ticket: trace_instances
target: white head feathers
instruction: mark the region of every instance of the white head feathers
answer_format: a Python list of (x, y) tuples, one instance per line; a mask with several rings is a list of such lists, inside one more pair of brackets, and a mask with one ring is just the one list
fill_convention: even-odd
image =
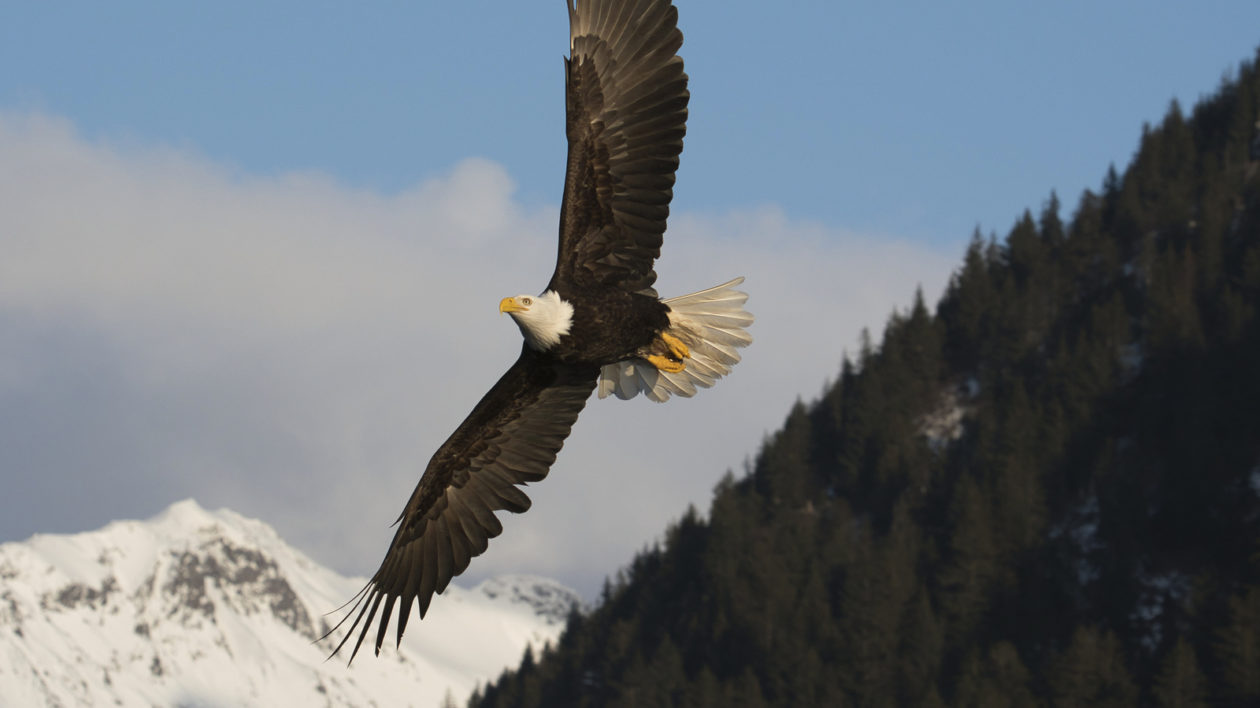
[(549, 290), (538, 296), (520, 295), (502, 299), (499, 311), (509, 313), (520, 329), (528, 345), (535, 350), (544, 351), (555, 345), (561, 337), (569, 332), (572, 325), (573, 306), (553, 291)]

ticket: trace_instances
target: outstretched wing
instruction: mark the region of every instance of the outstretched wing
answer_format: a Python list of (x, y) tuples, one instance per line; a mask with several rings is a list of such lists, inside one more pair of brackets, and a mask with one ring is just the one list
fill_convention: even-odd
[(354, 605), (333, 631), (354, 615), (352, 626), (333, 652), (335, 656), (362, 624), (350, 658), (352, 662), (380, 609), (381, 613), (374, 649), (379, 653), (396, 601), (401, 601), (396, 641), (400, 642), (414, 602), (419, 601), (419, 617), (423, 618), (435, 593), (440, 593), (503, 529), (493, 512), (501, 509), (520, 514), (530, 507), (530, 500), (516, 485), (543, 480), (595, 385), (598, 367), (570, 366), (543, 359), (526, 346), (518, 360), (480, 401), (466, 419), (434, 455), (400, 517), (400, 523), (380, 568), (354, 600)]
[(650, 291), (656, 277), (652, 264), (659, 254), (684, 136), (689, 94), (681, 57), (677, 55), (683, 37), (677, 26), (677, 11), (668, 0), (586, 0), (577, 4), (569, 0), (571, 57), (566, 60), (566, 92), (568, 159), (561, 213), (557, 265), (549, 287), (564, 295), (576, 288), (619, 287), (632, 292)]

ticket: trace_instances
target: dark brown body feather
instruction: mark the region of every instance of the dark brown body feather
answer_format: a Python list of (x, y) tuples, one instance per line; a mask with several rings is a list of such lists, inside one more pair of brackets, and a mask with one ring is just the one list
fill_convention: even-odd
[(667, 307), (658, 301), (652, 287), (685, 129), (688, 102), (687, 79), (677, 51), (683, 41), (670, 0), (590, 0), (577, 9), (569, 0), (572, 54), (566, 61), (566, 128), (569, 144), (556, 267), (548, 287), (575, 306), (572, 329), (554, 348), (542, 354), (525, 346), (517, 360), (434, 455), (399, 518), (399, 525), (383, 562), (336, 628), (353, 616), (351, 627), (333, 652), (337, 653), (358, 630), (352, 660), (380, 612), (374, 646), (380, 650), (395, 604), (401, 602), (396, 638), (400, 641), (414, 603), (423, 618), (434, 594), (441, 592), (502, 529), (494, 511), (527, 511), (531, 501), (517, 486), (543, 480), (596, 383), (600, 365), (623, 359), (668, 325)]
[(611, 291), (594, 291), (569, 302), (574, 306), (573, 324), (569, 335), (564, 336), (547, 354), (565, 362), (605, 365), (632, 358), (635, 352), (651, 343), (661, 331), (669, 327), (668, 307), (653, 296), (640, 293), (629, 293), (615, 289)]

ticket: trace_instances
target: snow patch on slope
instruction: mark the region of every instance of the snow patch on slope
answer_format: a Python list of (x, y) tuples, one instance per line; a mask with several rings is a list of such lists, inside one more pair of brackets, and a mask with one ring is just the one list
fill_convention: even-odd
[(969, 378), (957, 387), (949, 388), (942, 393), (936, 407), (920, 419), (918, 424), (921, 434), (925, 436), (929, 446), (934, 452), (941, 453), (945, 452), (951, 443), (961, 438), (965, 430), (966, 417), (971, 413), (972, 406), (967, 403), (976, 397), (979, 391), (979, 383), (973, 378)]
[(398, 653), (391, 646), (378, 657), (362, 653), (351, 668), (341, 660), (326, 661), (334, 640), (317, 641), (340, 615), (325, 615), (356, 593), (367, 579), (341, 577), (287, 545), (270, 526), (227, 510), (208, 512), (190, 500), (177, 503), (148, 521), (119, 521), (93, 532), (71, 535), (37, 535), (25, 542), (0, 544), (0, 694), (8, 705), (28, 705), (438, 705), (448, 693), (459, 700), (480, 683), (518, 662), (526, 646), (538, 647), (558, 637), (576, 594), (551, 580), (522, 576), (494, 578), (469, 591), (454, 585), (435, 599), (426, 620), (413, 624)]

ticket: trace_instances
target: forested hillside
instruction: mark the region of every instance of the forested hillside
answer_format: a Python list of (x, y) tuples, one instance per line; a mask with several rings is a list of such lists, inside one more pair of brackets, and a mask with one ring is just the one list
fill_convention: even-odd
[(1249, 61), (1188, 115), (1174, 103), (1160, 125), (1144, 127), (1136, 155), (1123, 174), (1109, 170), (1098, 192), (1086, 191), (1066, 222), (1055, 195), (998, 239), (977, 233), (934, 314), (922, 300), (891, 317), (881, 344), (866, 340), (819, 401), (795, 406), (743, 476), (729, 475), (717, 488), (708, 515), (691, 511), (667, 531), (663, 544), (639, 554), (589, 615), (573, 614), (559, 643), (473, 696), (474, 706), (914, 706), (1260, 705), (1260, 165), (1260, 69)]

